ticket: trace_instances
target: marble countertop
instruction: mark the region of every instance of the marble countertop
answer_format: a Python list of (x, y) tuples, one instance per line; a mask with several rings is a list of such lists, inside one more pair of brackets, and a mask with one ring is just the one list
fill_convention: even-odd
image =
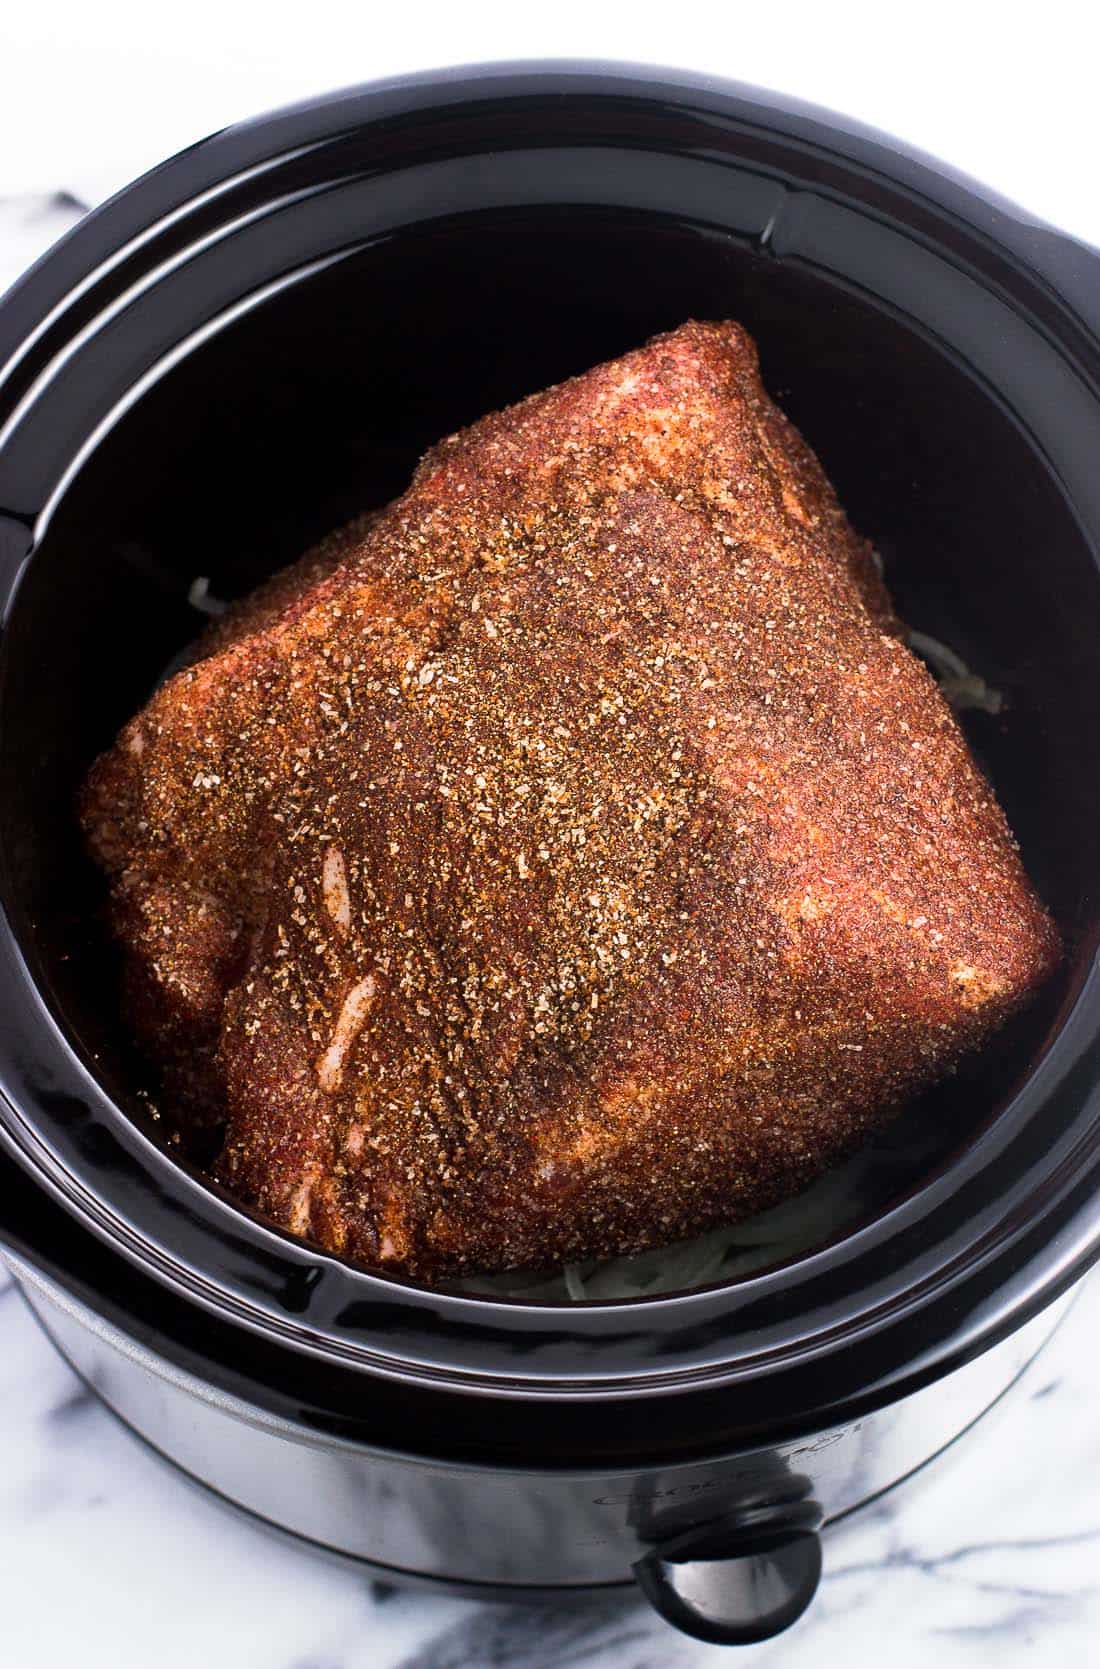
[[(994, 1654), (1001, 1669), (1038, 1665), (1082, 1669), (1095, 1664), (1100, 1627), (1100, 1412), (1091, 1369), (1100, 1322), (1100, 1275), (1087, 1286), (1051, 1344), (1009, 1397), (936, 1477), (868, 1508), (827, 1540), (824, 1586), (810, 1612), (789, 1636), (736, 1657), (677, 1637), (639, 1605), (617, 1601), (582, 1607), (493, 1606), (381, 1589), (356, 1572), (287, 1546), (194, 1490), (137, 1444), (89, 1395), (47, 1344), (0, 1266), (0, 1669), (252, 1669), (624, 1669), (696, 1669), (741, 1660), (769, 1669), (845, 1664), (846, 1669), (877, 1669), (885, 1654), (893, 1669), (983, 1669)], [(70, 192), (0, 199), (0, 291), (82, 212)]]
[(1100, 1628), (1100, 1420), (1092, 1369), (1100, 1320), (1100, 1275), (1087, 1284), (1054, 1338), (1006, 1399), (933, 1475), (871, 1506), (828, 1535), (823, 1584), (809, 1614), (784, 1638), (737, 1654), (693, 1643), (673, 1633), (641, 1604), (603, 1601), (583, 1606), (490, 1605), (380, 1588), (357, 1572), (282, 1542), (210, 1499), (153, 1456), (95, 1401), (54, 1352), (0, 1267), (0, 1664), (6, 1669), (288, 1669), (707, 1669), (744, 1661), (759, 1669), (879, 1669), (885, 1655), (893, 1669), (988, 1669), (1094, 1669)]

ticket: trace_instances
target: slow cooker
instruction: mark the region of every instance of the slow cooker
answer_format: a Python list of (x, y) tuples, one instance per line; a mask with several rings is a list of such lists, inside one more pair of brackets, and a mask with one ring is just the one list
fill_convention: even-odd
[[(1096, 968), (1100, 589), (1100, 257), (934, 163), (840, 119), (752, 89), (624, 67), (518, 65), (432, 74), (344, 93), (233, 128), (178, 156), (87, 217), (0, 304), (0, 994), (0, 1234), (25, 1295), (59, 1349), (133, 1431), (229, 1503), (386, 1577), (505, 1597), (585, 1594), (635, 1582), (672, 1623), (709, 1641), (753, 1641), (783, 1629), (812, 1599), (835, 1522), (940, 1455), (1009, 1387), (1049, 1334), (1100, 1245), (1100, 992)], [(400, 492), (421, 449), (482, 412), (582, 369), (689, 317), (736, 317), (758, 338), (767, 386), (818, 450), (856, 526), (876, 543), (904, 618), (951, 647), (1003, 695), (1003, 712), (971, 714), (968, 728), (1069, 948), (1050, 991), (993, 1045), (878, 1138), (874, 1177), (815, 1243), (739, 1279), (647, 1299), (569, 1304), (431, 1288), (350, 1266), (236, 1206), (166, 1141), (118, 1013), (117, 972), (72, 814), (76, 782), (195, 631), (194, 580), (235, 596), (350, 514)]]

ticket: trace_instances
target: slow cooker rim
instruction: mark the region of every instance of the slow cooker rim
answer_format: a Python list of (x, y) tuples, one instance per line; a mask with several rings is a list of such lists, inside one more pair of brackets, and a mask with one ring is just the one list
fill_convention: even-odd
[[(113, 1348), (134, 1356), (129, 1340), (138, 1341), (138, 1357), (150, 1370), (190, 1389), (203, 1400), (234, 1407), (248, 1419), (271, 1420), (308, 1442), (336, 1443), (353, 1451), (460, 1470), (488, 1470), (507, 1476), (565, 1475), (590, 1478), (634, 1475), (638, 1454), (591, 1433), (586, 1419), (604, 1406), (615, 1415), (632, 1403), (662, 1417), (646, 1427), (645, 1464), (689, 1468), (719, 1461), (735, 1447), (739, 1454), (790, 1447), (795, 1459), (800, 1445), (812, 1451), (831, 1443), (866, 1417), (925, 1389), (1007, 1339), (1068, 1293), (1081, 1271), (1067, 1271), (1054, 1289), (1026, 1299), (979, 1341), (956, 1340), (949, 1356), (899, 1366), (886, 1359), (881, 1374), (837, 1397), (822, 1383), (812, 1398), (780, 1413), (765, 1403), (731, 1408), (722, 1388), (701, 1392), (702, 1398), (721, 1398), (724, 1415), (716, 1420), (689, 1387), (673, 1398), (648, 1395), (588, 1397), (581, 1405), (552, 1391), (538, 1394), (514, 1384), (487, 1398), (470, 1396), (470, 1387), (448, 1384), (431, 1390), (453, 1414), (456, 1401), (481, 1403), (489, 1423), (479, 1441), (439, 1444), (442, 1422), (425, 1407), (409, 1406), (396, 1437), (379, 1430), (376, 1405), (357, 1401), (355, 1419), (337, 1412), (328, 1375), (315, 1376), (308, 1400), (284, 1393), (280, 1373), (243, 1367), (237, 1352), (218, 1353), (188, 1324), (185, 1341), (169, 1329), (131, 1323), (128, 1296), (112, 1281), (92, 1292), (23, 1245), (12, 1255), (15, 1273), (80, 1318), (82, 1309), (96, 1316)], [(507, 1408), (521, 1412), (522, 1441), (502, 1443), (498, 1416)], [(569, 1446), (546, 1442), (546, 1423), (565, 1421)], [(539, 1407), (540, 1428), (534, 1433), (527, 1418), (533, 1406)], [(420, 1395), (424, 1388), (409, 1382), (409, 1394)], [(409, 1441), (410, 1421), (418, 1431), (415, 1444)]]
[[(181, 183), (196, 152), (203, 152), (207, 165), (227, 145), (230, 149), (241, 136), (261, 137), (265, 132), (270, 138), (288, 124), (316, 121), (324, 112), (343, 121), (350, 104), (363, 111), (365, 121), (371, 120), (363, 105), (383, 95), (392, 100), (411, 95), (411, 114), (420, 112), (423, 95), (428, 95), (427, 111), (432, 109), (430, 94), (438, 88), (447, 88), (457, 103), (476, 101), (478, 95), (491, 94), (518, 77), (527, 89), (507, 95), (520, 101), (531, 92), (562, 92), (563, 83), (576, 78), (589, 96), (600, 91), (617, 98), (629, 87), (642, 102), (656, 102), (663, 98), (692, 98), (705, 95), (732, 115), (742, 113), (739, 103), (747, 91), (709, 78), (665, 78), (666, 72), (624, 66), (568, 65), (492, 65), (481, 71), (458, 70), (393, 80), (309, 103), (230, 129), (180, 157), (166, 163), (91, 216), (18, 285), (13, 299), (24, 307), (40, 283), (48, 296), (49, 286), (44, 281), (52, 276), (52, 263), (60, 264), (63, 252), (79, 245), (89, 273), (97, 271), (97, 262), (88, 260), (97, 248), (109, 260), (119, 209), (135, 191), (152, 189), (169, 203), (177, 183)], [(706, 1307), (717, 1292), (744, 1294), (746, 1288), (775, 1278), (766, 1273), (749, 1281), (694, 1293), (567, 1309), (560, 1306), (525, 1306), (514, 1301), (476, 1299), (419, 1289), (429, 1308), (457, 1305), (469, 1320), (490, 1311), (492, 1322), (499, 1323), (504, 1315), (534, 1309), (542, 1319), (567, 1317), (576, 1325), (581, 1313), (619, 1315), (626, 1306), (633, 1314), (663, 1312), (688, 1306)], [(887, 152), (879, 139), (863, 129), (791, 101), (752, 92), (753, 110), (757, 116), (770, 113), (780, 128), (787, 114), (800, 132), (817, 123), (822, 150), (852, 162), (853, 150), (864, 163), (869, 153), (888, 182), (897, 185), (898, 152)], [(933, 170), (925, 160), (900, 147), (900, 160), (911, 177), (922, 181), (927, 202), (936, 203), (935, 184), (947, 182), (953, 193), (961, 193), (970, 205), (984, 211), (992, 206), (999, 215), (1007, 212), (1007, 206), (991, 194), (938, 165)], [(83, 1068), (88, 1092), (100, 1101), (100, 1113), (124, 1122), (130, 1135), (147, 1146), (143, 1159), (156, 1169), (165, 1164), (177, 1181), (186, 1175), (176, 1163), (148, 1141)], [(337, 1267), (354, 1281), (388, 1289), (398, 1287), (404, 1300), (418, 1288), (347, 1265), (297, 1241), (292, 1245), (298, 1261), (305, 1259), (313, 1269)], [(15, 1151), (25, 1166), (32, 1158), (30, 1149), (23, 1142), (31, 1127), (17, 1128), (23, 1117), (17, 1110), (18, 1095), (8, 1104), (9, 1124), (4, 1134), (9, 1150)], [(33, 982), (35, 977), (26, 966), (16, 932), (5, 909), (4, 934), (11, 965)], [(288, 1237), (254, 1219), (252, 1226), (268, 1247), (274, 1245), (285, 1260), (288, 1255)], [(1042, 1061), (996, 1120), (1003, 1136), (1008, 1127), (1003, 1122), (1025, 1097), (1042, 1069)], [(1079, 1017), (1084, 1007), (1095, 1007), (1095, 993), (1083, 992), (1063, 1021), (1050, 1052), (1054, 1052), (1075, 1014)], [(1096, 1221), (1091, 1223), (1077, 1252), (1075, 1267), (1099, 1254)], [(52, 1046), (66, 1049), (75, 1065), (77, 1060), (55, 1019), (42, 1007), (42, 1015), (53, 1029)], [(898, 1220), (913, 1203), (911, 1197), (870, 1227)], [(0, 346), (4, 335), (4, 321), (12, 316), (11, 296), (0, 307)], [(220, 1206), (239, 1222), (248, 1216), (235, 1204), (223, 1199)], [(43, 1180), (56, 1189), (57, 1176), (50, 1178), (41, 1153), (35, 1163)], [(567, 1390), (561, 1378), (536, 1381), (550, 1385), (558, 1396)], [(207, 1183), (195, 1183), (207, 1202), (218, 1199)], [(825, 1252), (798, 1262), (802, 1272)], [(917, 1196), (926, 1196), (937, 1180), (915, 1191)], [(855, 1236), (846, 1236), (841, 1243), (851, 1252)], [(104, 1225), (87, 1218), (97, 1233), (105, 1233)], [(9, 604), (18, 582), (18, 572), (6, 600)], [(52, 1154), (53, 1163), (65, 1170), (59, 1154)], [(604, 1388), (607, 1382), (597, 1378), (586, 1382)], [(114, 1242), (130, 1255), (135, 1255), (116, 1237)], [(650, 1385), (657, 1386), (656, 1377), (641, 1375)], [(986, 230), (970, 227), (979, 235), (988, 237)], [(1038, 274), (1044, 283), (1049, 283), (1049, 275)], [(172, 1179), (161, 1175), (157, 1180), (170, 1183)], [(147, 1246), (143, 1267), (149, 1267)], [(204, 1301), (202, 1295), (192, 1290), (192, 1296)], [(375, 1371), (382, 1371), (380, 1364), (371, 1364)], [(691, 1370), (692, 1382), (700, 1370)], [(729, 1363), (720, 1371), (729, 1373)], [(70, 1209), (76, 1204), (70, 1196)], [(282, 149), (275, 156), (288, 154)]]
[[(964, 212), (958, 217), (969, 238), (979, 237), (991, 252), (1025, 254), (1031, 272), (1064, 315), (1100, 348), (1100, 306), (1081, 303), (1085, 287), (1065, 259), (1068, 249), (1090, 259), (1097, 251), (946, 160), (829, 107), (735, 79), (629, 60), (556, 58), (470, 62), (355, 83), (228, 125), (150, 168), (90, 211), (23, 273), (0, 299), (0, 397), (13, 353), (33, 342), (62, 299), (71, 300), (174, 217), (293, 156), (303, 154), (365, 124), (418, 116), (441, 105), (460, 107), (476, 102), (479, 93), (506, 102), (552, 93), (559, 98), (585, 94), (652, 105), (663, 96), (685, 111), (702, 110), (766, 134), (779, 131), (825, 156), (861, 168), (885, 186), (925, 200), (939, 218), (978, 207), (990, 223), (980, 227)], [(146, 197), (159, 202), (158, 214), (151, 220), (144, 211)], [(188, 171), (198, 171), (198, 185), (180, 190)], [(228, 172), (215, 164), (222, 154), (233, 161)], [(290, 144), (271, 143), (286, 130)], [(1073, 284), (1072, 304), (1066, 300), (1066, 283)], [(136, 232), (133, 225), (135, 206), (141, 210)]]

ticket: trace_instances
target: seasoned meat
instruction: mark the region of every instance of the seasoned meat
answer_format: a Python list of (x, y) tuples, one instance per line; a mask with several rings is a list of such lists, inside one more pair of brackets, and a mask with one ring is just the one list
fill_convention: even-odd
[(285, 1227), (365, 1263), (418, 1274), (492, 1270), (643, 1249), (754, 1211), (795, 1191), (987, 1036), (1048, 976), (1060, 953), (1055, 928), (1029, 885), (1003, 815), (929, 674), (908, 650), (866, 544), (852, 532), (813, 454), (763, 391), (752, 341), (733, 323), (692, 323), (443, 441), (423, 459), (405, 496), (337, 536), (213, 627), (192, 665), (165, 684), (93, 768), (82, 804), (87, 839), (111, 881), (114, 928), (127, 952), (132, 1020), (191, 1118), (227, 1121), (220, 1182)]

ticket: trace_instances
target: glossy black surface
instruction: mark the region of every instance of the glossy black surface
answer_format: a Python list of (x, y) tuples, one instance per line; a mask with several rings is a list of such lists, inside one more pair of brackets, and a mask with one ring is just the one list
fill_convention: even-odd
[[(1014, 1387), (1065, 1311), (1065, 1299), (958, 1371), (853, 1423), (763, 1447), (743, 1444), (722, 1454), (667, 1466), (655, 1461), (653, 1437), (624, 1467), (552, 1465), (540, 1431), (547, 1410), (525, 1410), (529, 1441), (533, 1423), (541, 1436), (536, 1465), (499, 1440), (487, 1455), (425, 1459), (436, 1433), (419, 1396), (407, 1397), (396, 1448), (361, 1423), (353, 1438), (272, 1417), (254, 1402), (226, 1398), (206, 1375), (192, 1377), (82, 1305), (19, 1261), (13, 1269), (28, 1301), (58, 1347), (110, 1409), (186, 1474), (262, 1521), (349, 1558), (456, 1584), (485, 1583), (574, 1594), (578, 1585), (627, 1582), (638, 1561), (689, 1552), (689, 1563), (730, 1552), (731, 1531), (739, 1531), (738, 1553), (759, 1545), (765, 1534), (815, 1527), (824, 1516), (826, 1553), (830, 1525), (915, 1473), (925, 1477), (954, 1455), (964, 1464), (968, 1445), (958, 1440)], [(679, 1408), (634, 1404), (655, 1424), (679, 1424)], [(450, 1409), (458, 1418), (473, 1399), (450, 1396)]]
[[(841, 124), (737, 89), (598, 71), (516, 71), (428, 79), (336, 98), (223, 134), (163, 167), (90, 218), (0, 305), (0, 553), (4, 622), (0, 692), (3, 1040), (0, 1134), (18, 1165), (4, 1175), (0, 1232), (162, 1351), (259, 1402), (341, 1430), (397, 1431), (410, 1408), (401, 1384), (417, 1383), (427, 1447), (636, 1454), (735, 1445), (750, 1434), (807, 1429), (899, 1395), (972, 1355), (1047, 1302), (1096, 1255), (1098, 1227), (1097, 771), (1100, 477), (1097, 257), (949, 176)], [(882, 548), (903, 613), (951, 642), (1010, 697), (1006, 723), (977, 719), (972, 733), (1072, 948), (1063, 979), (1010, 1038), (925, 1109), (943, 1134), (931, 1166), (889, 1212), (808, 1259), (731, 1287), (638, 1305), (558, 1309), (462, 1299), (354, 1270), (243, 1214), (160, 1148), (134, 1097), (141, 1073), (117, 1027), (111, 970), (92, 925), (92, 881), (74, 846), (70, 797), (81, 772), (195, 626), (183, 599), (196, 573), (235, 593), (351, 511), (399, 490), (420, 447), (489, 406), (589, 364), (689, 315), (741, 317), (760, 338), (767, 382), (821, 454), (853, 518)], [(651, 1398), (676, 1391), (678, 1418), (654, 1421)], [(546, 1398), (535, 1433), (522, 1406)]]
[(651, 1606), (682, 1632), (715, 1645), (750, 1645), (783, 1633), (804, 1613), (816, 1594), (822, 1574), (822, 1548), (817, 1532), (821, 1514), (809, 1508), (801, 1516), (767, 1509), (690, 1532), (647, 1555), (635, 1567), (636, 1580)]

